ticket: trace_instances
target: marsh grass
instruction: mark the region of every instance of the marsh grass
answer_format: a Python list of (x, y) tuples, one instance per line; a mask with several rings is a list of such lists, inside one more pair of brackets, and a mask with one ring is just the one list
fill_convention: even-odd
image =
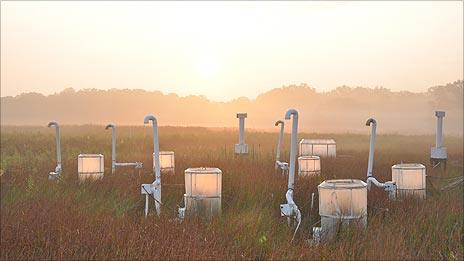
[[(296, 178), (295, 200), (303, 212), (303, 223), (293, 243), (292, 230), (287, 227), (285, 218), (280, 217), (279, 204), (284, 203), (287, 179), (274, 171), (274, 151), (277, 133), (251, 132), (245, 136), (252, 152), (247, 156), (233, 155), (233, 145), (237, 139), (237, 133), (229, 129), (166, 127), (160, 128), (160, 145), (162, 150), (173, 150), (176, 154), (176, 171), (174, 175), (162, 175), (164, 212), (160, 218), (153, 215), (143, 218), (144, 197), (140, 194), (140, 184), (152, 182), (152, 144), (151, 127), (119, 127), (117, 137), (117, 161), (143, 161), (143, 170), (118, 169), (116, 175), (111, 175), (111, 135), (100, 126), (62, 126), (63, 178), (57, 183), (48, 181), (47, 175), (55, 166), (54, 130), (38, 127), (2, 127), (1, 144), (1, 169), (5, 171), (1, 178), (1, 259), (239, 259), (463, 259), (463, 186), (445, 192), (429, 189), (426, 201), (411, 199), (390, 201), (383, 191), (373, 189), (368, 196), (368, 226), (366, 230), (350, 228), (339, 232), (336, 238), (326, 244), (316, 245), (309, 244), (311, 225), (319, 220), (316, 197), (314, 210), (310, 213), (311, 193), (317, 193), (317, 186), (323, 179), (342, 178), (365, 179), (369, 137), (364, 135), (342, 134), (300, 134), (298, 138), (309, 137), (331, 137), (336, 138), (338, 159), (322, 159), (322, 178)], [(377, 142), (374, 173), (381, 180), (390, 180), (391, 165), (401, 162), (419, 162), (427, 165), (427, 175), (447, 177), (463, 175), (462, 137), (445, 137), (450, 159), (446, 175), (430, 168), (429, 151), (435, 139), (431, 136), (379, 135)], [(175, 219), (175, 210), (182, 204), (184, 179), (183, 172), (187, 167), (214, 166), (223, 170), (223, 215), (209, 222), (193, 218), (180, 223)], [(78, 153), (101, 153), (105, 155), (105, 177), (100, 181), (79, 183), (77, 179), (77, 157)], [(439, 179), (432, 182), (437, 188), (445, 184), (446, 180)], [(288, 134), (283, 154), (288, 156)]]

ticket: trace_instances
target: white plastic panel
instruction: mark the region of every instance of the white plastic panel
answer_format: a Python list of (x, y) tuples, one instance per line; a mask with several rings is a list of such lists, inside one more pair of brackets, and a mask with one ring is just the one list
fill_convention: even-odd
[(185, 180), (186, 196), (193, 197), (221, 197), (222, 189), (222, 172), (217, 168), (190, 168), (185, 171)]
[(221, 197), (213, 197), (205, 198), (189, 197), (184, 195), (185, 206), (186, 210), (186, 216), (193, 216), (204, 217), (210, 219), (215, 216), (219, 215), (221, 212)]
[(328, 180), (323, 182), (318, 186), (319, 196), (319, 212), (320, 216), (336, 218), (346, 218), (350, 219), (361, 218), (367, 215), (367, 187), (366, 183), (360, 180), (344, 179), (338, 180)]
[(95, 180), (103, 178), (104, 172), (104, 156), (100, 154), (79, 154), (78, 157), (78, 177), (79, 181), (83, 181), (88, 179)]
[(300, 176), (315, 175), (316, 175), (320, 174), (321, 168), (320, 156), (300, 156), (298, 159), (298, 165), (299, 169), (298, 172)]
[(299, 150), (300, 156), (308, 156), (313, 155), (323, 157), (336, 157), (336, 144), (334, 140), (332, 139), (320, 139), (316, 140), (312, 139), (302, 139), (299, 144)]
[(103, 155), (99, 154), (80, 154), (78, 157), (78, 173), (83, 174), (94, 174), (103, 173), (104, 171), (104, 159)]
[[(160, 151), (159, 154), (160, 166), (160, 170), (163, 171), (174, 171), (175, 165), (175, 155), (173, 151)], [(153, 163), (155, 166), (154, 154), (153, 152)]]
[(426, 170), (424, 165), (420, 164), (397, 164), (392, 167), (392, 181), (396, 183), (397, 189), (404, 190), (402, 189), (414, 190), (418, 190), (426, 189)]

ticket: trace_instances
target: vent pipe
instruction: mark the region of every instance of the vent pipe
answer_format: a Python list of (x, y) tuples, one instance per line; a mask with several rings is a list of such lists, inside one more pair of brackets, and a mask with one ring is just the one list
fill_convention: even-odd
[(112, 174), (114, 174), (117, 167), (132, 166), (133, 166), (136, 168), (142, 168), (143, 166), (144, 165), (140, 162), (128, 163), (117, 163), (116, 158), (116, 126), (113, 124), (109, 124), (104, 128), (107, 130), (111, 128), (112, 132)]
[(436, 138), (436, 142), (435, 147), (431, 147), (431, 162), (434, 166), (434, 168), (440, 164), (443, 163), (442, 165), (446, 170), (447, 151), (446, 147), (443, 146), (443, 119), (445, 116), (445, 112), (443, 111), (437, 111), (436, 110), (435, 115), (437, 117)]
[(443, 119), (445, 115), (445, 112), (443, 111), (436, 111), (435, 114), (437, 118), (437, 122), (436, 137), (436, 147), (438, 148), (443, 146)]
[(298, 112), (294, 109), (289, 109), (285, 115), (285, 120), (290, 120), (293, 114), (292, 130), (291, 135), (291, 144), (289, 166), (288, 185), (288, 189), (286, 195), (287, 204), (280, 204), (281, 215), (287, 217), (290, 225), (292, 217), (297, 223), (294, 235), (294, 237), (301, 223), (301, 213), (293, 199), (294, 183), (295, 169), (297, 148), (298, 116)]
[(284, 133), (284, 121), (280, 120), (278, 120), (277, 122), (276, 120), (275, 126), (279, 126), (280, 124), (280, 131), (277, 145), (276, 152), (276, 157), (275, 168), (276, 170), (280, 168), (282, 170), (282, 174), (285, 174), (288, 170), (288, 163), (280, 161), (281, 151), (283, 145)]
[(371, 118), (369, 118), (366, 123), (366, 126), (371, 126), (370, 144), (369, 149), (368, 167), (367, 172), (367, 177), (372, 177), (373, 175), (373, 168), (374, 156), (376, 137), (376, 128), (377, 124), (375, 119)]
[(371, 185), (372, 184), (383, 189), (388, 192), (391, 198), (394, 198), (396, 193), (396, 187), (395, 182), (389, 181), (388, 181), (384, 183), (380, 182), (374, 177), (373, 172), (374, 155), (375, 147), (376, 135), (376, 131), (377, 123), (375, 119), (371, 118), (369, 118), (366, 123), (366, 126), (371, 126), (371, 134), (370, 141), (369, 154), (367, 174), (367, 188), (370, 189)]
[(144, 124), (148, 124), (151, 120), (153, 129), (153, 151), (154, 157), (153, 172), (155, 177), (155, 181), (150, 184), (142, 184), (141, 189), (141, 193), (146, 195), (145, 208), (145, 216), (149, 215), (148, 214), (148, 195), (152, 195), (155, 201), (155, 205), (157, 214), (159, 216), (161, 212), (161, 176), (160, 172), (159, 149), (159, 145), (158, 128), (157, 119), (152, 115), (147, 115), (144, 119)]
[(61, 140), (60, 128), (59, 124), (55, 121), (52, 121), (48, 123), (48, 127), (55, 127), (55, 131), (56, 131), (55, 135), (56, 141), (56, 151), (57, 165), (54, 172), (50, 172), (49, 175), (49, 180), (54, 180), (60, 177), (62, 170), (61, 150), (61, 145), (60, 138)]
[(236, 115), (239, 120), (239, 143), (237, 144), (235, 144), (235, 153), (238, 154), (247, 154), (248, 152), (248, 148), (247, 144), (245, 144), (244, 136), (245, 126), (245, 118), (247, 118), (247, 113), (237, 113)]

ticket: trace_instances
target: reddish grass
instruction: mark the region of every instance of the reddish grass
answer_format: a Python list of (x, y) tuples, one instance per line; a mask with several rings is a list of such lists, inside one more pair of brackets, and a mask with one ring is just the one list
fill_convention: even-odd
[[(349, 229), (340, 233), (333, 241), (316, 246), (308, 244), (311, 224), (318, 220), (317, 209), (309, 213), (310, 196), (322, 179), (337, 178), (365, 178), (369, 136), (345, 134), (341, 135), (326, 134), (337, 139), (338, 154), (350, 156), (322, 160), (323, 178), (296, 179), (295, 200), (302, 210), (303, 222), (295, 240), (291, 243), (292, 231), (280, 215), (278, 205), (285, 202), (286, 178), (274, 172), (273, 158), (277, 134), (256, 132), (248, 133), (246, 138), (253, 153), (245, 157), (236, 157), (232, 151), (238, 133), (230, 130), (214, 131), (201, 128), (183, 128), (165, 127), (160, 130), (161, 149), (176, 151), (176, 174), (163, 176), (163, 216), (143, 218), (144, 199), (140, 193), (140, 184), (152, 181), (151, 167), (152, 129), (139, 127), (118, 127), (118, 161), (144, 161), (144, 169), (140, 172), (129, 169), (118, 170), (116, 175), (110, 175), (110, 133), (97, 126), (64, 126), (62, 144), (64, 167), (63, 180), (57, 184), (47, 181), (47, 173), (54, 168), (54, 142), (53, 131), (45, 128), (2, 127), (1, 146), (1, 168), (6, 172), (1, 178), (1, 259), (220, 259), (463, 259), (463, 186), (448, 192), (439, 193), (429, 188), (426, 201), (410, 199), (390, 202), (383, 191), (374, 190), (369, 192), (368, 203), (369, 207), (368, 226), (366, 230)], [(429, 150), (434, 141), (432, 136), (380, 135), (378, 139), (374, 171), (381, 181), (390, 179), (392, 165), (399, 162), (419, 162), (427, 165), (428, 175), (462, 176), (462, 138), (446, 137), (450, 158), (447, 174), (433, 173), (428, 163)], [(175, 209), (182, 204), (183, 185), (183, 169), (197, 166), (218, 166), (223, 172), (223, 214), (209, 223), (201, 220), (187, 220), (182, 223), (175, 221)], [(106, 174), (103, 180), (92, 183), (79, 184), (77, 180), (77, 157), (78, 153), (104, 153)], [(434, 180), (435, 187), (442, 186)], [(284, 148), (288, 156), (288, 145)], [(300, 138), (310, 135), (300, 134)]]

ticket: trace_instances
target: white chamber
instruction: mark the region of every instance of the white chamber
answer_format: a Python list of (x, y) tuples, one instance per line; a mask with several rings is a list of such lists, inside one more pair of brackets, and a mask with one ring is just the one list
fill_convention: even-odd
[(392, 181), (396, 183), (397, 189), (397, 197), (401, 197), (412, 196), (424, 199), (426, 198), (426, 169), (424, 165), (415, 163), (404, 163), (400, 164), (392, 165)]
[(316, 176), (321, 174), (321, 164), (320, 157), (318, 156), (301, 156), (299, 157), (298, 158), (298, 172), (299, 176)]
[(336, 232), (338, 227), (353, 224), (357, 224), (365, 227), (367, 224), (367, 185), (364, 181), (353, 179), (339, 179), (335, 180), (327, 180), (318, 185), (319, 199), (319, 214), (321, 217), (321, 237), (325, 238), (333, 236)]
[(217, 168), (201, 167), (203, 168), (188, 168), (185, 172), (185, 192), (184, 196), (185, 204), (185, 215), (194, 215), (209, 218), (220, 214), (221, 210), (222, 177), (222, 171)]
[(104, 156), (101, 154), (78, 154), (78, 177), (79, 181), (90, 180), (95, 180), (103, 178), (104, 174)]
[(331, 139), (302, 139), (299, 144), (299, 152), (300, 156), (310, 156), (315, 155), (313, 156), (328, 157), (336, 157), (336, 144), (335, 140)]
[[(173, 151), (160, 151), (159, 154), (160, 167), (160, 171), (164, 173), (174, 173), (175, 169), (175, 155)], [(154, 153), (153, 154), (153, 166), (157, 165), (156, 164)]]

